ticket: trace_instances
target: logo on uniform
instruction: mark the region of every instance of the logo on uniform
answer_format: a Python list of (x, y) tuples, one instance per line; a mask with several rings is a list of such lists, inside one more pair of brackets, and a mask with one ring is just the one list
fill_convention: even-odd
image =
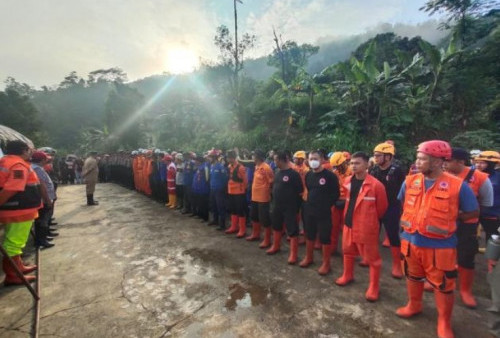
[(447, 189), (449, 186), (447, 182), (440, 182), (439, 187), (443, 189)]
[(414, 186), (420, 186), (421, 182), (419, 179), (418, 179), (414, 181)]
[(288, 182), (289, 181), (289, 177), (288, 176), (284, 176), (283, 179), (284, 182)]
[(326, 179), (325, 178), (321, 178), (319, 181), (320, 186), (321, 185), (325, 185), (326, 183)]

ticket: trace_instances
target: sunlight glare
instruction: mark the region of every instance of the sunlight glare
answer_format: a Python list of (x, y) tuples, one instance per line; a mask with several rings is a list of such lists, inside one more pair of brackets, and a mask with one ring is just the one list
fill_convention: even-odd
[(198, 65), (198, 61), (197, 57), (194, 52), (188, 49), (182, 48), (177, 48), (167, 51), (166, 66), (168, 72), (174, 74), (180, 74), (192, 72), (195, 70)]

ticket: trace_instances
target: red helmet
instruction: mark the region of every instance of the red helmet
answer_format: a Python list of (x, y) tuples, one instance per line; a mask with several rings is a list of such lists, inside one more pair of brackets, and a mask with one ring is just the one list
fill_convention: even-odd
[(219, 152), (217, 150), (213, 149), (211, 149), (211, 150), (207, 152), (207, 156), (218, 156), (219, 154)]
[(433, 140), (429, 141), (423, 142), (417, 147), (417, 152), (421, 152), (430, 156), (447, 160), (451, 159), (452, 154), (452, 150), (448, 142), (440, 140)]
[(165, 156), (164, 154), (163, 160), (166, 161), (172, 161), (173, 159), (171, 155), (167, 154)]

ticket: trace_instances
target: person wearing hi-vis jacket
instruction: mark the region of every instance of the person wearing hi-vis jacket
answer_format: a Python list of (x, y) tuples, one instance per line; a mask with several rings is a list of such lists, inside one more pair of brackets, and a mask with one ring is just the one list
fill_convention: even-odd
[(356, 256), (360, 255), (369, 263), (370, 275), (369, 287), (365, 294), (365, 298), (372, 302), (378, 300), (380, 275), (382, 263), (378, 244), (380, 225), (380, 220), (386, 212), (388, 205), (387, 195), (383, 184), (367, 172), (369, 159), (368, 155), (362, 152), (357, 152), (352, 155), (350, 165), (354, 174), (344, 181), (344, 186), (346, 190), (346, 202), (344, 212), (344, 218), (343, 241), (342, 245), (344, 256), (344, 266), (343, 275), (334, 282), (340, 286), (344, 286), (354, 281), (354, 264)]
[(396, 314), (403, 318), (408, 318), (420, 313), (422, 309), (422, 296), (424, 288), (424, 282), (428, 281), (434, 289), (436, 308), (438, 313), (437, 328), (438, 337), (454, 337), (451, 326), (451, 322), (457, 273), (457, 221), (465, 222), (479, 216), (479, 205), (473, 192), (466, 182), (459, 178), (443, 171), (443, 162), (452, 158), (452, 149), (447, 142), (439, 140), (432, 140), (420, 144), (417, 149), (416, 167), (419, 173), (407, 177), (401, 188), (398, 198), (403, 204), (403, 210), (400, 223), (403, 230), (401, 234), (401, 253), (404, 272), (407, 278), (407, 288), (409, 301), (406, 306), (397, 309)]

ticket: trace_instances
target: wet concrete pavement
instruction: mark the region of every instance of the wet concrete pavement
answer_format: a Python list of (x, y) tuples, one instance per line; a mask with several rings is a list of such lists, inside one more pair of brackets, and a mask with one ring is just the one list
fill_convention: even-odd
[[(307, 269), (287, 265), (288, 245), (283, 240), (282, 252), (270, 257), (259, 249), (257, 242), (249, 242), (225, 235), (194, 218), (186, 217), (134, 192), (113, 184), (99, 184), (95, 194), (101, 205), (95, 207), (84, 206), (84, 186), (64, 186), (60, 188), (56, 211), (60, 235), (55, 241), (56, 247), (42, 251), (42, 289), (41, 336), (78, 337), (361, 337), (434, 337), (436, 316), (432, 294), (425, 294), (424, 314), (410, 320), (402, 320), (395, 316), (394, 310), (406, 302), (405, 282), (390, 277), (389, 249), (381, 249), (384, 257), (380, 300), (374, 304), (364, 301), (364, 293), (368, 284), (368, 269), (357, 267), (355, 273), (356, 282), (346, 287), (338, 287), (332, 281), (343, 273), (340, 256), (332, 260), (333, 272), (323, 278), (316, 273), (321, 258), (317, 251), (314, 266)], [(6, 288), (0, 287), (0, 337), (29, 337), (32, 301), (30, 294), (22, 287)], [(479, 310), (466, 310), (457, 296), (453, 320), (456, 337), (488, 337), (486, 324), (489, 302), (482, 255), (476, 259), (481, 263), (476, 290), (478, 294)], [(299, 258), (303, 257), (304, 247), (300, 247)]]

